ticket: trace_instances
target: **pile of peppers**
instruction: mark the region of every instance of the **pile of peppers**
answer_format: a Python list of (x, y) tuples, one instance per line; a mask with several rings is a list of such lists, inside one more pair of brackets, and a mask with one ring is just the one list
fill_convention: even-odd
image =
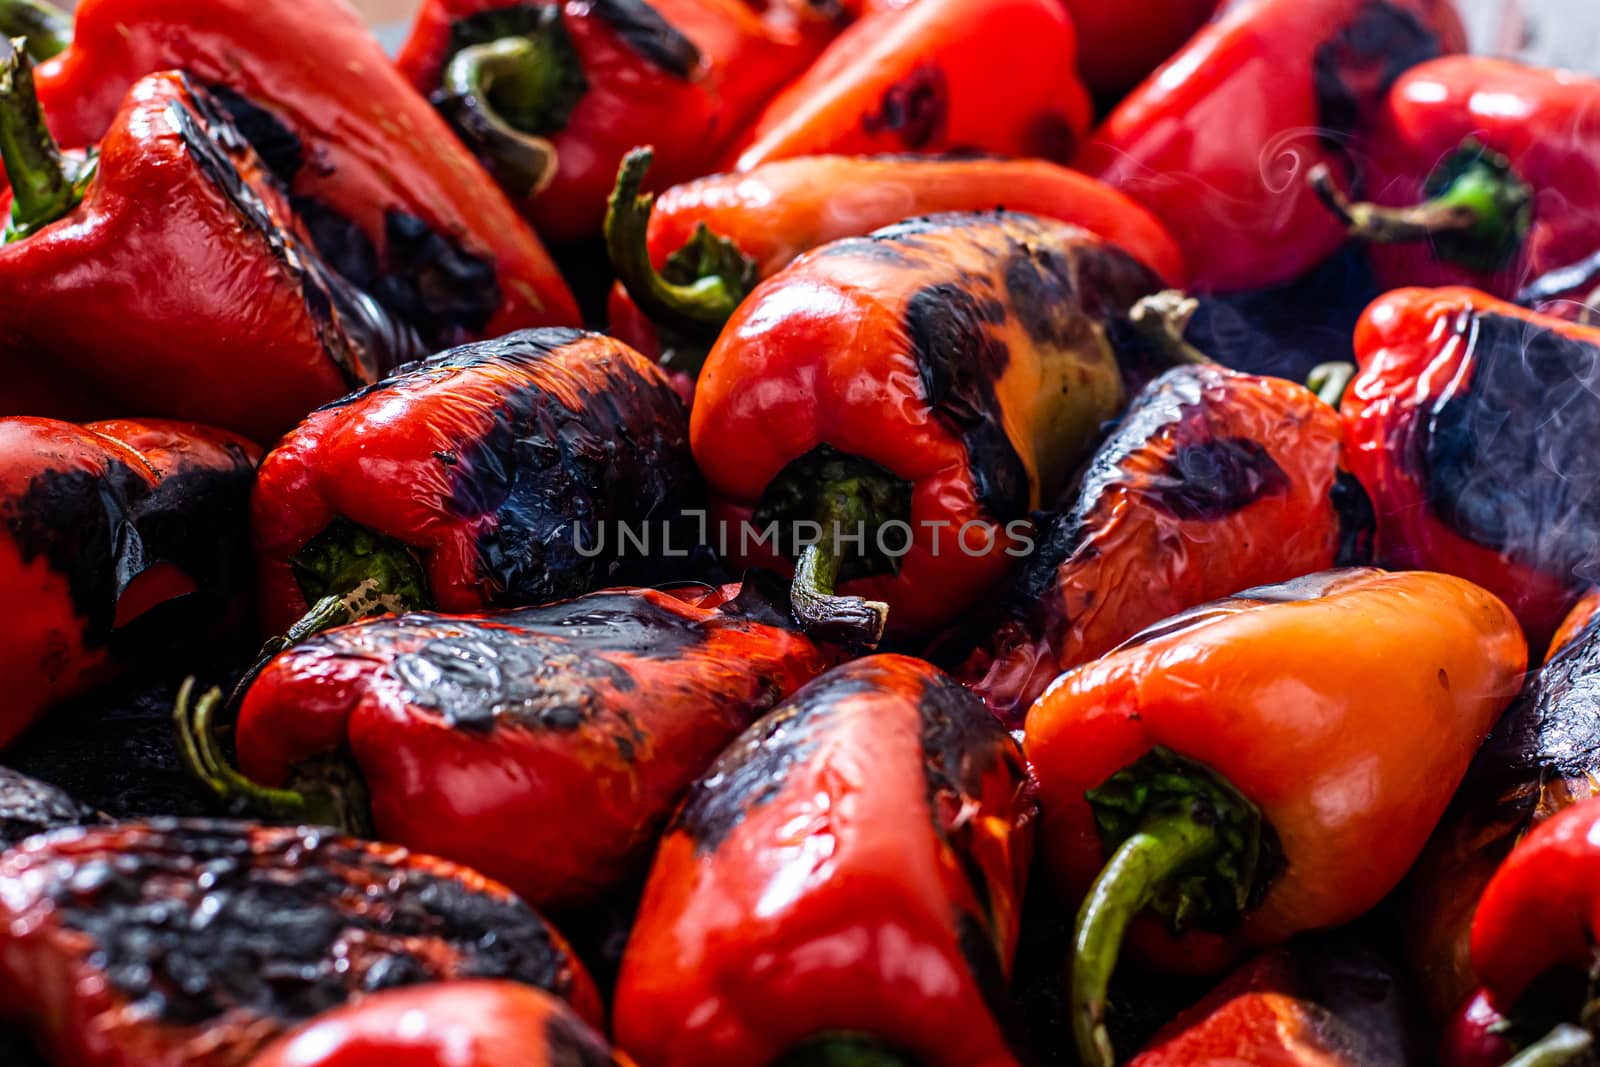
[(1473, 54), (1455, 0), (424, 0), (393, 59), (346, 0), (81, 0), (69, 16), (43, 0), (0, 0), (0, 686), (0, 1067), (1595, 1067), (1600, 1047), (1600, 77)]

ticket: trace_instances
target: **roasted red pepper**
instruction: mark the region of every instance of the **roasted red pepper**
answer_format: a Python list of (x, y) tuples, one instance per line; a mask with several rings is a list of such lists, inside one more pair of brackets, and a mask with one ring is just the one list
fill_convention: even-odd
[(30, 837), (57, 829), (101, 822), (104, 817), (57, 787), (32, 778), (6, 767), (0, 767), (0, 852), (8, 849)]
[(1379, 278), (1386, 288), (1414, 285), (1469, 285), (1510, 300), (1539, 278), (1530, 296), (1542, 302), (1575, 295), (1575, 307), (1600, 286), (1600, 267), (1568, 271), (1600, 251), (1600, 205), (1592, 194), (1600, 168), (1600, 80), (1486, 57), (1452, 56), (1418, 66), (1397, 81), (1375, 121), (1367, 183), (1373, 202), (1351, 205), (1331, 174), (1319, 176), (1320, 190), (1356, 236), (1377, 243), (1372, 252)]
[(1134, 2), (1108, 2), (1104, 0), (1063, 0), (1074, 22), (1079, 42), (1078, 66), (1086, 84), (1099, 100), (1113, 103), (1148, 76), (1180, 49), (1217, 9), (1221, 0), (1138, 0)]
[(835, 31), (834, 20), (781, 3), (758, 4), (740, 0), (573, 0), (558, 4), (520, 0), (426, 0), (398, 61), (407, 78), (435, 103), (546, 236), (567, 240), (599, 234), (608, 193), (623, 155), (639, 144), (657, 145), (660, 180), (670, 184), (706, 173), (726, 146), (773, 94), (808, 65)]
[(1305, 272), (1337, 249), (1345, 235), (1308, 186), (1305, 174), (1317, 163), (1332, 163), (1348, 174), (1372, 116), (1398, 75), (1417, 63), (1466, 48), (1465, 33), (1449, 0), (1246, 0), (1232, 5), (1109, 115), (1077, 165), (1146, 204), (1178, 239), (1200, 290), (1244, 290), (1284, 282)]
[(362, 995), (390, 988), (457, 978), (502, 978), (541, 988), (569, 1000), (582, 1019), (597, 1024), (601, 1007), (592, 981), (558, 934), (505, 888), (465, 869), (393, 846), (340, 837), (321, 829), (268, 829), (241, 823), (159, 820), (145, 824), (63, 831), (31, 840), (0, 858), (0, 877), (9, 889), (0, 900), (0, 1015), (31, 1038), (51, 1064), (87, 1067), (242, 1067), (268, 1043), (298, 1023)]
[(616, 1039), (645, 1067), (804, 1065), (852, 1062), (930, 1067), (998, 1067), (1017, 1063), (991, 1011), (1004, 1005), (1036, 812), (1022, 751), (980, 704), (952, 680), (918, 659), (880, 655), (848, 664), (817, 680), (750, 728), (694, 787), (661, 846), (624, 959), (613, 1010)]
[(1467, 289), (1414, 289), (1391, 292), (1370, 307), (1357, 329), (1355, 347), (1361, 373), (1342, 401), (1350, 463), (1373, 499), (1379, 523), (1379, 557), (1397, 567), (1417, 567), (1460, 575), (1495, 593), (1515, 610), (1535, 648), (1542, 649), (1586, 582), (1600, 573), (1600, 551), (1592, 533), (1600, 524), (1600, 470), (1591, 443), (1600, 438), (1600, 332), (1521, 309)]
[(153, 646), (185, 645), (238, 610), (249, 583), (248, 504), (257, 449), (239, 437), (193, 425), (126, 421), (79, 426), (41, 418), (0, 418), (0, 582), (8, 605), (0, 621), (0, 683), (7, 695), (0, 716), (0, 745), (7, 743), (52, 705), (87, 691), (125, 669)]
[(1373, 515), (1365, 492), (1342, 464), (1342, 429), (1337, 413), (1308, 389), (1280, 379), (1243, 375), (1212, 364), (1172, 369), (1135, 398), (1118, 430), (1089, 462), (1072, 505), (1051, 517), (997, 610), (979, 613), (983, 637), (957, 673), (1007, 723), (1015, 725), (1058, 674), (1102, 655), (1139, 631), (1177, 612), (1244, 589), (1338, 566), (1371, 562)]
[[(180, 69), (216, 96), (275, 175), (287, 185), (322, 254), (337, 270), (415, 328), (433, 349), (528, 326), (577, 324), (578, 309), (546, 251), (475, 160), (395, 68), (354, 9), (339, 0), (86, 0), (77, 6), (73, 46), (38, 70), (39, 92), (54, 133), (70, 148), (96, 143), (106, 133), (129, 86), (148, 73)], [(0, 0), (1, 11), (18, 0)]]
[(210, 748), (206, 706), (193, 725), (194, 758), (214, 788), (278, 817), (335, 824), (450, 858), (498, 878), (536, 906), (576, 907), (634, 874), (683, 791), (746, 726), (829, 665), (826, 656), (766, 606), (754, 579), (745, 596), (709, 610), (653, 590), (613, 590), (542, 608), (475, 616), (412, 615), (370, 621), (324, 634), (276, 658), (244, 694), (235, 739), (246, 781), (231, 773)]
[(388, 610), (427, 608), (455, 611), (544, 603), (609, 585), (624, 556), (623, 527), (659, 545), (664, 525), (695, 493), (685, 411), (658, 368), (611, 338), (569, 329), (526, 331), (448, 351), (402, 369), (393, 377), (315, 412), (276, 447), (261, 464), (253, 506), (263, 627), (281, 633), (303, 617), (311, 630)]
[(0, 412), (82, 418), (133, 408), (168, 417), (201, 419), (269, 440), (315, 406), (374, 380), (398, 360), (417, 353), (416, 339), (321, 261), (283, 192), (210, 95), (178, 74), (153, 75), (134, 87), (90, 164), (64, 158), (45, 131), (33, 93), (31, 62), (20, 53), (0, 61), (0, 152), (14, 188), (0, 258)]
[(745, 563), (799, 557), (794, 604), (802, 620), (833, 636), (873, 643), (891, 607), (897, 632), (913, 635), (946, 624), (988, 592), (1027, 548), (1029, 514), (1056, 494), (1125, 399), (1123, 377), (1108, 333), (1109, 323), (1161, 283), (1126, 253), (1073, 227), (1020, 214), (935, 215), (822, 247), (772, 277), (742, 303), (705, 362), (691, 418), (693, 452), (710, 487), (720, 546)]
[(1245, 950), (1279, 944), (1298, 932), (1338, 925), (1367, 911), (1394, 888), (1420, 851), (1479, 745), (1520, 684), (1527, 649), (1514, 617), (1496, 598), (1457, 577), (1343, 569), (1252, 590), (1171, 618), (1059, 680), (1029, 712), (1024, 743), (1041, 788), (1043, 856), (1064, 893), (1081, 899), (1072, 969), (1072, 1022), (1085, 1065), (1110, 1065), (1114, 1058), (1105, 1030), (1105, 990), (1125, 931), (1135, 922), (1140, 949), (1160, 967), (1192, 971), (1217, 969)]
[(803, 155), (970, 151), (1068, 161), (1092, 120), (1089, 97), (1076, 72), (1078, 47), (1071, 20), (1059, 0), (918, 0), (913, 4), (873, 11), (839, 35), (810, 68), (764, 109), (726, 160), (729, 169), (747, 170), (769, 161)]
[(493, 981), (457, 981), (384, 992), (322, 1015), (249, 1062), (251, 1067), (630, 1067), (630, 1060), (609, 1048), (608, 1044), (561, 1000), (529, 986)]

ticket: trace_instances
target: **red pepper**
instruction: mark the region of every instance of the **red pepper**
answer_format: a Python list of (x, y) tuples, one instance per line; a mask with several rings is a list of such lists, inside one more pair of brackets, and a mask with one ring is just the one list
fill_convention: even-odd
[(429, 96), (545, 236), (565, 240), (598, 235), (616, 170), (627, 151), (644, 143), (658, 146), (658, 180), (670, 184), (706, 173), (726, 146), (773, 94), (805, 68), (834, 33), (833, 20), (780, 3), (767, 5), (735, 0), (571, 0), (555, 5), (514, 0), (426, 0), (398, 60), (403, 73), (425, 95)]
[(848, 1063), (934, 1067), (1008, 1067), (1016, 1062), (991, 1011), (1004, 1005), (1035, 818), (1032, 791), (1020, 749), (981, 705), (954, 682), (921, 660), (879, 655), (843, 666), (813, 683), (751, 727), (696, 784), (661, 845), (623, 961), (613, 1010), (616, 1039), (645, 1067), (753, 1067)]
[[(322, 253), (340, 272), (414, 327), (433, 348), (530, 326), (578, 323), (578, 309), (545, 250), (468, 152), (392, 64), (354, 9), (338, 0), (86, 0), (77, 6), (73, 46), (38, 70), (39, 92), (54, 133), (68, 146), (92, 145), (107, 131), (128, 88), (147, 73), (178, 68), (216, 95), (274, 173), (288, 186)], [(18, 1), (0, 0), (0, 10)]]
[(1487, 732), (1516, 691), (1526, 664), (1526, 647), (1512, 614), (1494, 597), (1457, 577), (1344, 569), (1258, 589), (1171, 618), (1059, 680), (1029, 712), (1024, 744), (1040, 785), (1043, 857), (1068, 899), (1081, 899), (1071, 973), (1073, 1027), (1085, 1065), (1108, 1065), (1114, 1061), (1105, 1023), (1105, 990), (1125, 931), (1134, 923), (1141, 953), (1160, 969), (1216, 970), (1247, 950), (1280, 944), (1299, 932), (1336, 926), (1366, 912), (1394, 888), (1416, 857)]
[(500, 879), (536, 906), (575, 907), (614, 887), (637, 869), (681, 794), (741, 730), (828, 665), (825, 655), (760, 603), (758, 582), (745, 595), (717, 608), (698, 607), (663, 592), (615, 589), (552, 606), (477, 616), (407, 615), (330, 631), (277, 657), (244, 693), (236, 737), (243, 780), (213, 752), (203, 704), (189, 736), (203, 777), (225, 796), (234, 795), (279, 818), (339, 825), (453, 859)]
[(164, 416), (205, 420), (269, 440), (313, 407), (365, 383), (416, 351), (416, 339), (321, 261), (287, 199), (210, 95), (174, 73), (151, 76), (135, 86), (102, 142), (94, 165), (62, 158), (44, 128), (33, 93), (30, 61), (21, 54), (0, 61), (0, 154), (16, 188), (0, 257), (0, 411), (81, 418), (134, 408)]
[(1377, 108), (1396, 78), (1414, 64), (1466, 48), (1465, 32), (1449, 0), (1244, 0), (1231, 6), (1110, 114), (1076, 163), (1080, 167), (1147, 205), (1178, 239), (1200, 290), (1245, 290), (1287, 281), (1310, 269), (1337, 249), (1345, 236), (1306, 182), (1306, 173), (1318, 162), (1349, 169)]
[(1376, 117), (1367, 183), (1373, 202), (1351, 205), (1330, 174), (1320, 178), (1321, 189), (1355, 236), (1374, 242), (1372, 253), (1380, 282), (1388, 289), (1408, 285), (1469, 285), (1512, 300), (1535, 278), (1530, 298), (1543, 302), (1574, 294), (1579, 307), (1600, 283), (1596, 268), (1580, 266), (1600, 249), (1600, 208), (1592, 193), (1600, 173), (1600, 80), (1485, 57), (1452, 56), (1421, 65), (1399, 79)]
[(268, 454), (259, 471), (253, 509), (264, 630), (278, 634), (302, 619), (310, 630), (388, 610), (426, 608), (459, 612), (548, 602), (609, 585), (624, 560), (623, 526), (660, 544), (664, 526), (695, 493), (685, 411), (658, 368), (612, 339), (571, 329), (520, 332), (445, 352), (402, 369), (396, 376), (315, 412)]
[(266, 1044), (313, 1016), (382, 989), (462, 978), (499, 978), (539, 988), (569, 1000), (578, 1017), (597, 1025), (601, 1005), (592, 982), (559, 934), (502, 886), (443, 861), (317, 829), (268, 829), (244, 823), (158, 820), (149, 823), (62, 831), (30, 840), (0, 857), (0, 877), (9, 889), (0, 899), (0, 1016), (29, 1035), (49, 1062), (64, 1067), (244, 1067)]
[(562, 1001), (536, 989), (507, 982), (458, 981), (385, 992), (324, 1014), (250, 1061), (250, 1067), (629, 1067), (631, 1061), (615, 1051)]
[(1006, 722), (1015, 726), (1057, 675), (1106, 653), (1145, 627), (1182, 610), (1243, 589), (1337, 566), (1370, 562), (1373, 522), (1370, 500), (1342, 463), (1342, 429), (1337, 413), (1308, 389), (1280, 379), (1243, 375), (1212, 364), (1171, 369), (1136, 397), (1117, 430), (1086, 467), (1074, 504), (1052, 516), (1001, 602), (978, 616), (982, 639), (956, 674)]
[(1089, 89), (1102, 101), (1115, 102), (1176, 53), (1214, 14), (1221, 0), (1143, 0), (1113, 3), (1102, 0), (1062, 0), (1074, 21), (1079, 40), (1079, 68)]
[(8, 695), (0, 715), (0, 746), (10, 741), (52, 705), (85, 692), (122, 672), (156, 644), (185, 643), (238, 610), (249, 576), (247, 505), (258, 450), (241, 438), (195, 425), (123, 421), (78, 426), (42, 418), (0, 418), (0, 588), (5, 588), (7, 609), (0, 618), (0, 683)]
[(733, 559), (761, 565), (799, 557), (794, 606), (803, 620), (833, 637), (873, 644), (891, 607), (896, 631), (911, 635), (945, 625), (993, 589), (1027, 547), (1029, 514), (1057, 494), (1106, 422), (1122, 409), (1125, 394), (1109, 324), (1161, 283), (1132, 257), (1076, 228), (1019, 214), (935, 215), (825, 246), (774, 275), (741, 304), (706, 361), (691, 418), (693, 452), (712, 491), (712, 515)]
[(1065, 162), (1077, 148), (1092, 119), (1089, 97), (1076, 72), (1077, 38), (1061, 0), (918, 0), (912, 5), (872, 12), (838, 36), (810, 68), (764, 109), (728, 156), (728, 169), (747, 170), (767, 162), (801, 155), (976, 151), (1012, 156), (1035, 156)]
[(1370, 307), (1358, 327), (1354, 345), (1362, 372), (1345, 396), (1342, 407), (1351, 467), (1369, 491), (1379, 518), (1379, 557), (1401, 568), (1417, 567), (1461, 575), (1492, 591), (1515, 610), (1536, 649), (1542, 649), (1587, 579), (1600, 572), (1600, 555), (1591, 532), (1600, 522), (1600, 471), (1589, 443), (1600, 436), (1600, 332), (1530, 312), (1467, 289), (1410, 289), (1391, 292)]

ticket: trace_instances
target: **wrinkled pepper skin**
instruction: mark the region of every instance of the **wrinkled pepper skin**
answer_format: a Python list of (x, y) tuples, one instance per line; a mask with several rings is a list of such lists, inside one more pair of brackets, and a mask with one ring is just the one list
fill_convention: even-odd
[(352, 524), (397, 543), (416, 557), (426, 575), (432, 602), (410, 606), (460, 612), (547, 602), (588, 592), (607, 584), (620, 564), (618, 524), (660, 526), (696, 492), (685, 410), (659, 369), (619, 342), (596, 334), (552, 327), (461, 347), (399, 369), (394, 376), (315, 412), (279, 444), (262, 463), (253, 500), (253, 526), (260, 571), (262, 625), (267, 632), (282, 632), (309, 607), (295, 566), (304, 549), (333, 524)]
[(1018, 524), (1056, 495), (1108, 420), (1122, 409), (1126, 393), (1108, 325), (1141, 297), (1161, 288), (1157, 277), (1122, 251), (1069, 225), (1001, 212), (931, 216), (821, 247), (767, 280), (742, 303), (705, 362), (691, 416), (692, 448), (712, 493), (711, 516), (728, 532), (729, 548), (742, 563), (771, 564), (770, 550), (740, 535), (742, 524), (784, 518), (779, 491), (822, 446), (867, 462), (901, 482), (909, 500), (872, 518), (910, 523), (910, 537), (884, 535), (884, 544), (908, 547), (892, 569), (846, 576), (840, 591), (888, 603), (891, 632), (914, 634), (936, 629), (969, 608), (998, 583), (1025, 546)]
[(269, 829), (245, 823), (159, 820), (145, 824), (63, 831), (31, 840), (0, 859), (0, 876), (11, 889), (0, 903), (0, 1003), (8, 1020), (24, 1028), (55, 1067), (242, 1067), (269, 1042), (314, 1015), (383, 989), (467, 977), (508, 979), (563, 996), (591, 1024), (601, 1009), (593, 984), (559, 935), (504, 887), (440, 860), (315, 829)]
[(972, 151), (1067, 162), (1079, 146), (1092, 118), (1089, 97), (1076, 72), (1078, 48), (1072, 21), (1058, 0), (920, 0), (908, 6), (871, 12), (838, 36), (817, 61), (764, 109), (729, 156), (723, 169), (748, 170), (770, 161), (804, 155)]
[[(822, 13), (797, 15), (788, 4), (760, 5), (741, 0), (569, 0), (561, 5), (561, 23), (584, 84), (562, 122), (521, 132), (548, 140), (556, 155), (555, 175), (537, 192), (503, 179), (506, 191), (548, 239), (571, 240), (598, 234), (621, 157), (640, 144), (656, 147), (655, 182), (665, 185), (703, 175), (769, 98), (808, 66), (837, 29)], [(446, 65), (465, 44), (497, 39), (493, 27), (534, 21), (540, 5), (520, 0), (426, 0), (397, 61), (403, 73), (425, 97), (440, 92)]]
[(32, 836), (67, 827), (87, 825), (103, 821), (104, 817), (57, 787), (30, 777), (6, 767), (0, 767), (0, 851), (7, 850)]
[(1600, 574), (1600, 552), (1591, 533), (1600, 521), (1600, 492), (1589, 470), (1595, 451), (1588, 446), (1600, 432), (1600, 331), (1524, 310), (1470, 289), (1398, 290), (1381, 297), (1363, 316), (1354, 341), (1361, 372), (1342, 400), (1350, 465), (1372, 497), (1379, 523), (1379, 557), (1397, 567), (1437, 570), (1465, 577), (1499, 596), (1517, 613), (1534, 648), (1542, 650), (1583, 586)]
[(38, 89), (53, 132), (68, 147), (99, 142), (130, 85), (152, 72), (182, 69), (201, 86), (218, 87), (227, 107), (307, 218), (320, 251), (342, 274), (416, 329), (432, 349), (533, 326), (578, 324), (578, 309), (546, 251), (482, 169), (393, 65), (354, 8), (340, 0), (87, 0), (76, 8), (73, 45), (38, 70)]
[(1339, 248), (1345, 234), (1306, 182), (1307, 170), (1320, 161), (1347, 175), (1376, 108), (1398, 75), (1416, 63), (1466, 49), (1465, 33), (1449, 0), (1244, 0), (1229, 7), (1109, 114), (1075, 165), (1138, 199), (1166, 224), (1183, 249), (1200, 291), (1239, 291), (1285, 282), (1305, 272)]
[(383, 992), (321, 1016), (251, 1061), (249, 1067), (631, 1067), (626, 1057), (616, 1052), (562, 1001), (530, 986), (490, 981), (458, 981)]
[(1246, 951), (1279, 944), (1296, 933), (1338, 925), (1366, 912), (1398, 883), (1426, 841), (1484, 736), (1516, 691), (1526, 664), (1526, 645), (1512, 615), (1497, 599), (1457, 577), (1345, 569), (1251, 590), (1166, 620), (1107, 656), (1063, 676), (1029, 712), (1024, 743), (1040, 784), (1042, 856), (1062, 890), (1075, 901), (1106, 861), (1093, 810), (1085, 795), (1159, 745), (1213, 770), (1258, 808), (1278, 861), (1264, 863), (1237, 925), (1225, 932), (1193, 927), (1176, 936), (1148, 915), (1134, 925), (1134, 942), (1155, 966), (1186, 973), (1220, 969)]
[(875, 656), (840, 667), (808, 686), (749, 729), (695, 786), (661, 845), (622, 965), (613, 1014), (616, 1040), (645, 1067), (760, 1067), (827, 1035), (853, 1035), (904, 1059), (866, 1060), (943, 1067), (1016, 1064), (991, 1011), (1005, 1001), (1036, 812), (1021, 750), (975, 699), (931, 666), (903, 656)]
[(1108, 3), (1103, 0), (1063, 0), (1077, 31), (1079, 46), (1079, 68), (1085, 83), (1098, 100), (1114, 102), (1141, 82), (1180, 49), (1217, 9), (1221, 0), (1140, 0), (1130, 3)]
[(605, 591), (553, 606), (465, 617), (415, 614), (366, 622), (327, 632), (276, 658), (243, 698), (236, 735), (242, 770), (259, 783), (281, 787), (318, 758), (344, 753), (355, 766), (370, 798), (372, 823), (380, 837), (459, 861), (496, 878), (538, 907), (571, 907), (586, 903), (638, 870), (677, 800), (726, 745), (775, 704), (826, 668), (829, 658), (779, 617), (739, 599), (709, 610), (653, 590)]
[(1254, 586), (1289, 580), (1309, 572), (1370, 561), (1373, 519), (1369, 500), (1342, 461), (1342, 427), (1336, 412), (1306, 388), (1284, 380), (1243, 375), (1215, 365), (1174, 368), (1145, 388), (1086, 469), (1074, 504), (1049, 519), (1038, 548), (1018, 570), (1001, 609), (1003, 621), (955, 673), (1005, 721), (1015, 726), (1058, 674), (1096, 658), (1166, 616)]
[(1542, 668), (1531, 676), (1475, 758), (1450, 809), (1410, 877), (1406, 894), (1407, 950), (1428, 1008), (1439, 1019), (1458, 1008), (1476, 985), (1469, 948), (1472, 917), (1482, 890), (1518, 839), (1555, 814), (1600, 792), (1600, 590), (1585, 595), (1564, 623)]
[(91, 419), (131, 408), (162, 417), (204, 420), (268, 442), (312, 408), (376, 379), (399, 359), (415, 354), (415, 338), (322, 261), (285, 195), (212, 96), (183, 75), (163, 72), (135, 84), (100, 144), (98, 171), (81, 204), (65, 218), (0, 250), (0, 412)]
[(258, 451), (248, 441), (223, 432), (189, 424), (123, 421), (80, 426), (46, 419), (0, 418), (0, 584), (7, 606), (0, 620), (0, 683), (7, 696), (0, 715), (0, 744), (6, 744), (54, 704), (86, 692), (130, 666), (150, 645), (180, 644), (226, 622), (249, 588), (248, 501)]

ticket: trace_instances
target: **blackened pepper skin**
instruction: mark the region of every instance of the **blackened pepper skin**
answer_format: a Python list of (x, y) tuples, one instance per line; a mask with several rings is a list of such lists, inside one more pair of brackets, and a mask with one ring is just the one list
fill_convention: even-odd
[(600, 1006), (592, 983), (558, 934), (502, 886), (443, 861), (314, 829), (267, 829), (243, 823), (166, 820), (122, 827), (68, 830), (33, 840), (0, 858), (0, 879), (13, 888), (0, 903), (0, 1003), (54, 1063), (88, 1067), (241, 1067), (268, 1042), (298, 1023), (369, 992), (451, 978), (504, 978), (550, 991), (571, 1001), (582, 1018), (597, 1021)]
[(102, 817), (92, 809), (78, 802), (62, 790), (6, 767), (0, 767), (0, 852), (32, 836), (61, 828), (101, 822)]

